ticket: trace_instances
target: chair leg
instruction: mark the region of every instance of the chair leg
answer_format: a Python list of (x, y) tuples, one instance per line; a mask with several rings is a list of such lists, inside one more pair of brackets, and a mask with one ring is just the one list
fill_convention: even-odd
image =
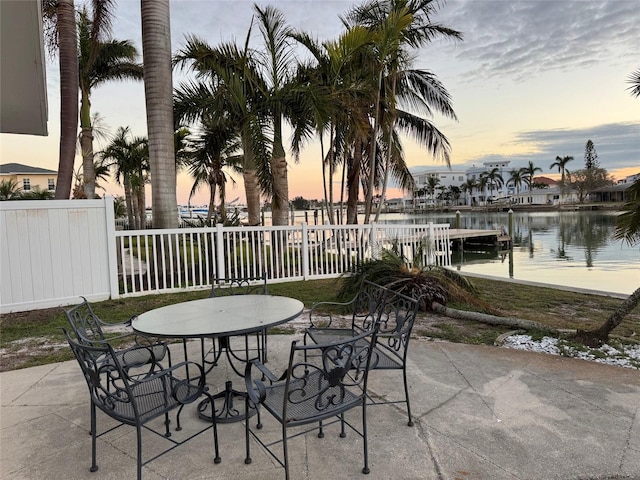
[(363, 434), (364, 461), (364, 466), (361, 473), (369, 474), (370, 472), (368, 461), (368, 441), (367, 432), (366, 409), (366, 398), (364, 398), (362, 406), (363, 422), (362, 432)]
[(290, 479), (289, 469), (288, 454), (287, 434), (286, 429), (286, 427), (283, 423), (282, 427), (283, 439), (283, 453), (285, 473), (285, 479), (288, 480)]
[(403, 368), (403, 378), (404, 382), (405, 396), (407, 408), (408, 417), (408, 421), (407, 425), (409, 426), (413, 426), (414, 424), (411, 413), (408, 387), (406, 369), (406, 364)]
[(170, 425), (169, 412), (165, 413), (165, 437), (168, 438), (171, 436), (170, 427)]
[(142, 429), (140, 425), (136, 425), (137, 435), (137, 479), (142, 480)]
[(339, 435), (341, 438), (345, 438), (346, 437), (345, 424), (344, 418), (344, 414), (343, 412), (340, 416), (341, 431)]
[(98, 467), (96, 459), (96, 409), (95, 405), (92, 400), (91, 405), (91, 410), (90, 414), (91, 424), (92, 448), (92, 463), (90, 469), (91, 472), (94, 472), (98, 470)]
[(185, 404), (181, 405), (177, 413), (176, 418), (176, 431), (181, 431), (182, 429), (180, 420), (180, 416), (183, 409), (185, 405), (183, 405)]
[(250, 406), (250, 402), (248, 396), (245, 398), (245, 440), (246, 444), (245, 447), (246, 451), (246, 455), (244, 463), (247, 464), (251, 464), (252, 460), (250, 454), (250, 437), (249, 416), (248, 414)]
[(318, 438), (324, 438), (323, 424), (322, 421), (319, 421), (318, 434)]

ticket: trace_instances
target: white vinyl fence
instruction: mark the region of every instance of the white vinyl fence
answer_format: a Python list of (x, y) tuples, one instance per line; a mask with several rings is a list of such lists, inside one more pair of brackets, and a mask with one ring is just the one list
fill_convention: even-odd
[(0, 201), (0, 312), (21, 311), (67, 305), (78, 302), (81, 295), (90, 300), (102, 300), (110, 298), (117, 291), (118, 281), (115, 266), (114, 219), (113, 198), (98, 200)]
[(0, 235), (2, 282), (0, 309), (3, 313), (78, 303), (81, 295), (90, 300), (99, 300), (127, 295), (170, 292), (209, 288), (212, 278), (252, 277), (266, 274), (269, 282), (333, 278), (349, 271), (360, 261), (376, 257), (381, 249), (395, 246), (411, 261), (416, 260), (426, 265), (450, 266), (449, 224), (403, 225), (380, 224), (362, 225), (310, 225), (250, 227), (199, 227), (170, 230), (115, 231), (112, 197), (101, 200), (37, 201), (0, 202)]
[(115, 231), (121, 294), (174, 291), (209, 287), (213, 278), (257, 277), (265, 273), (270, 282), (332, 278), (351, 270), (358, 262), (376, 257), (381, 248), (391, 248), (394, 244), (410, 261), (417, 260), (426, 265), (450, 266), (449, 224), (430, 224), (423, 225), (388, 225), (384, 224), (317, 226), (304, 225), (288, 226), (226, 227), (221, 226), (159, 230)]

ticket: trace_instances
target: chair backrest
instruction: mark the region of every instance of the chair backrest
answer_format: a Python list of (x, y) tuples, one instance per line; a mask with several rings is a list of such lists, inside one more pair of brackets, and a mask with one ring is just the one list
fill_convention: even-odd
[(380, 285), (364, 279), (353, 304), (352, 321), (352, 328), (356, 331), (364, 332), (372, 329), (380, 315), (381, 309), (390, 290)]
[(83, 296), (83, 302), (72, 308), (64, 311), (77, 341), (81, 343), (98, 341), (99, 342), (105, 341), (105, 336), (100, 324), (102, 323), (99, 318), (94, 312), (88, 301)]
[(298, 345), (296, 341), (292, 343), (283, 396), (278, 398), (289, 400), (283, 402), (283, 419), (295, 423), (309, 423), (338, 414), (366, 401), (367, 381), (372, 352), (371, 346), (375, 341), (375, 327), (374, 329), (338, 342), (308, 345)]
[(209, 297), (227, 296), (236, 295), (246, 295), (250, 294), (257, 295), (268, 295), (267, 278), (266, 273), (261, 276), (254, 277), (230, 278), (211, 278), (212, 286)]
[(136, 422), (136, 410), (132, 400), (135, 398), (130, 388), (127, 375), (116, 359), (115, 352), (109, 344), (96, 342), (91, 345), (74, 341), (69, 335), (67, 331), (63, 329), (68, 342), (80, 366), (89, 390), (92, 401), (100, 410), (122, 422), (131, 424)]
[[(404, 363), (412, 330), (422, 302), (422, 296), (415, 299), (394, 291), (388, 290), (383, 304), (380, 309), (380, 314), (378, 320), (378, 333), (377, 337), (378, 347), (384, 349), (384, 352), (395, 356)], [(372, 360), (375, 364), (376, 359)]]

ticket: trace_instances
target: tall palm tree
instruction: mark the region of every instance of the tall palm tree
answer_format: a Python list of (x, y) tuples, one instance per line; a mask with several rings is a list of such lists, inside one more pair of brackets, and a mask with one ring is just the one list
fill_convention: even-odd
[(469, 178), (460, 186), (461, 190), (467, 194), (469, 198), (469, 205), (471, 205), (471, 201), (473, 193), (474, 188), (476, 188), (476, 183), (475, 179), (471, 178)]
[[(298, 65), (298, 72), (300, 93), (297, 104), (301, 107), (302, 117), (307, 119), (309, 123), (297, 122), (294, 149), (299, 149), (300, 141), (308, 139), (313, 132), (319, 137), (321, 149), (321, 159), (324, 194), (329, 222), (334, 225), (333, 179), (338, 166), (342, 163), (347, 193), (347, 223), (357, 224), (357, 206), (362, 174), (368, 171), (367, 160), (370, 138), (369, 107), (375, 100), (375, 85), (363, 66), (372, 42), (372, 35), (364, 27), (353, 27), (342, 33), (338, 39), (319, 44), (306, 33), (291, 34), (295, 39), (307, 48), (313, 57), (314, 63)], [(325, 151), (324, 134), (329, 136), (327, 153)], [(346, 191), (343, 183), (341, 192)]]
[(427, 180), (427, 185), (426, 183), (425, 187), (431, 198), (432, 204), (434, 201), (434, 195), (437, 188), (440, 183), (440, 179), (434, 176), (429, 176)]
[(220, 214), (222, 221), (226, 221), (226, 184), (230, 180), (224, 170), (230, 170), (236, 173), (242, 173), (242, 157), (236, 154), (242, 148), (237, 132), (232, 125), (208, 121), (204, 124), (201, 132), (195, 139), (191, 141), (189, 158), (184, 162), (189, 174), (194, 180), (191, 190), (190, 197), (194, 194), (201, 185), (206, 184), (209, 188), (209, 206), (206, 220), (209, 225), (216, 209), (215, 202), (216, 190), (219, 194), (220, 204)]
[[(536, 172), (542, 172), (541, 168), (534, 165), (532, 161), (529, 161), (528, 166), (521, 169), (524, 180), (528, 187), (529, 192), (531, 193), (534, 181), (534, 176)], [(529, 196), (529, 202), (530, 204), (533, 197)]]
[(487, 179), (490, 190), (490, 196), (493, 197), (493, 192), (494, 188), (498, 189), (504, 185), (504, 180), (502, 176), (498, 167), (491, 168), (491, 170), (484, 173), (483, 176)]
[[(452, 29), (431, 22), (431, 18), (436, 12), (440, 3), (432, 0), (372, 0), (351, 9), (343, 20), (348, 25), (362, 25), (371, 30), (375, 36), (374, 52), (377, 60), (378, 96), (373, 117), (373, 128), (371, 148), (367, 197), (365, 204), (365, 222), (368, 222), (371, 211), (375, 181), (373, 173), (377, 170), (375, 165), (376, 157), (376, 140), (383, 129), (382, 112), (385, 108), (387, 113), (384, 125), (387, 139), (386, 143), (387, 147), (382, 186), (384, 197), (392, 153), (392, 137), (397, 116), (396, 101), (396, 90), (398, 83), (398, 72), (402, 70), (410, 57), (410, 49), (421, 48), (435, 38), (441, 36), (457, 39), (462, 39), (462, 34)], [(447, 96), (432, 96), (428, 98), (430, 106), (455, 119)], [(440, 153), (441, 144), (434, 143), (430, 145), (434, 154)], [(443, 153), (448, 164), (448, 153), (445, 149)], [(375, 216), (379, 216), (380, 208)]]
[(509, 173), (510, 177), (506, 183), (513, 185), (516, 190), (516, 194), (519, 198), (520, 189), (524, 181), (524, 178), (522, 169), (512, 169)]
[(42, 5), (45, 19), (48, 21), (49, 43), (52, 52), (56, 47), (59, 51), (60, 93), (60, 135), (58, 169), (58, 174), (55, 193), (55, 199), (70, 199), (73, 179), (79, 106), (78, 97), (79, 82), (78, 69), (78, 47), (74, 0), (44, 0)]
[(175, 92), (175, 105), (176, 115), (180, 121), (195, 122), (203, 119), (207, 121), (222, 118), (236, 126), (242, 144), (243, 158), (243, 176), (248, 212), (248, 224), (257, 225), (260, 221), (260, 193), (269, 194), (272, 190), (272, 177), (269, 168), (270, 142), (266, 134), (269, 128), (267, 113), (264, 99), (267, 87), (257, 68), (255, 59), (246, 42), (243, 50), (230, 43), (222, 44), (215, 48), (197, 37), (189, 37), (185, 45), (175, 56), (176, 63), (181, 66), (187, 66), (196, 73), (196, 81), (182, 82)]
[(273, 131), (273, 137), (270, 167), (272, 178), (272, 225), (287, 225), (289, 201), (287, 163), (283, 140), (282, 125), (284, 116), (291, 120), (295, 119), (295, 106), (296, 96), (291, 94), (294, 87), (294, 54), (291, 44), (291, 29), (286, 23), (284, 15), (274, 7), (268, 6), (264, 8), (254, 5), (259, 28), (262, 35), (265, 50), (261, 56), (265, 80), (269, 86), (266, 99), (271, 118)]
[(566, 187), (566, 176), (570, 173), (566, 166), (568, 162), (573, 160), (575, 158), (572, 156), (563, 156), (565, 157), (556, 156), (555, 162), (552, 163), (549, 168), (552, 169), (557, 168), (559, 173), (561, 173), (561, 196), (563, 195)]
[(126, 209), (130, 228), (144, 229), (146, 225), (145, 198), (145, 186), (147, 182), (147, 173), (149, 169), (149, 163), (147, 139), (143, 137), (132, 137), (129, 127), (120, 127), (105, 149), (100, 154), (105, 163), (114, 169), (114, 176), (117, 182), (123, 185), (125, 196)]
[(486, 188), (489, 184), (489, 180), (486, 175), (481, 174), (478, 179), (477, 183), (476, 184), (476, 188), (480, 196), (482, 196), (483, 200), (486, 206)]
[(173, 107), (173, 97), (170, 31), (170, 15), (169, 0), (141, 0), (142, 39), (143, 49), (144, 78), (149, 149), (149, 156), (152, 190), (153, 228), (177, 228), (178, 224), (176, 190), (176, 173)]
[(111, 31), (111, 24), (115, 0), (93, 0), (91, 12), (84, 6), (79, 13), (78, 22), (79, 55), (78, 59), (79, 69), (79, 85), (81, 97), (80, 114), (80, 125), (81, 129), (80, 142), (83, 159), (83, 168), (84, 188), (87, 198), (95, 198), (95, 181), (93, 139), (93, 128), (91, 120), (91, 103), (90, 98), (92, 89), (102, 84), (116, 80), (131, 79), (142, 79), (142, 66), (134, 61), (138, 56), (138, 52), (132, 42), (110, 39)]

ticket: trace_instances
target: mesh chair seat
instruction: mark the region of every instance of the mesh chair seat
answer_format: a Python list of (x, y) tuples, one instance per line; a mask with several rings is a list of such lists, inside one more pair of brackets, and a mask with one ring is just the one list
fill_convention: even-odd
[[(378, 341), (372, 353), (371, 364), (370, 369), (403, 369), (403, 364), (402, 359), (395, 353), (394, 353), (387, 347), (383, 346), (384, 335), (378, 335)], [(331, 328), (327, 329), (318, 329), (310, 328), (305, 331), (310, 339), (316, 344), (325, 343), (333, 343), (343, 341), (362, 333), (356, 330)], [(358, 348), (362, 348), (369, 343), (364, 340), (358, 343)]]
[[(362, 395), (351, 390), (336, 386), (327, 388), (322, 397), (318, 397), (323, 387), (322, 372), (315, 372), (303, 379), (292, 380), (288, 386), (289, 396), (285, 402), (285, 395), (287, 391), (287, 387), (283, 382), (266, 387), (266, 397), (262, 404), (280, 423), (286, 423), (291, 426), (304, 424), (319, 421), (315, 418), (319, 415), (323, 418), (341, 414), (362, 402)], [(333, 403), (326, 399), (333, 398), (340, 398), (339, 402)], [(283, 418), (283, 406), (286, 402), (286, 418)]]
[[(371, 359), (371, 370), (402, 370), (405, 398), (402, 402), (407, 406), (408, 425), (413, 426), (406, 369), (407, 352), (412, 329), (423, 297), (414, 299), (364, 279), (360, 290), (350, 302), (343, 303), (335, 302), (321, 302), (311, 307), (309, 314), (311, 326), (305, 330), (305, 343), (308, 339), (313, 343), (329, 343), (344, 340), (350, 336), (358, 335), (375, 324), (378, 330)], [(336, 318), (331, 312), (337, 309), (344, 311), (345, 306), (352, 309), (351, 328), (345, 328), (341, 325), (336, 325)], [(399, 403), (396, 401), (377, 401), (374, 403)], [(324, 312), (329, 312), (325, 321), (323, 317)]]

